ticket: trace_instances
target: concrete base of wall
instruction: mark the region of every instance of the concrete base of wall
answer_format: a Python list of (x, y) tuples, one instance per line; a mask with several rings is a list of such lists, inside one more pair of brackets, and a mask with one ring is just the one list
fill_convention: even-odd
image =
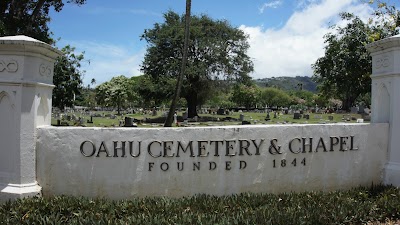
[(29, 197), (37, 196), (41, 196), (41, 192), (42, 188), (39, 186), (37, 182), (33, 183), (25, 184), (0, 184), (0, 190), (1, 188), (0, 195), (0, 202), (4, 202), (10, 200), (14, 200)]
[(398, 186), (396, 187), (400, 187), (400, 163), (393, 162), (389, 162), (385, 167), (384, 172), (384, 184)]

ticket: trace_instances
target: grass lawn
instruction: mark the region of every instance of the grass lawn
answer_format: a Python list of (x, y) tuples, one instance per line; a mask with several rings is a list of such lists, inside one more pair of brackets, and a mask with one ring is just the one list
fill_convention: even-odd
[[(240, 114), (244, 114), (244, 120), (248, 121), (252, 124), (307, 124), (330, 123), (336, 123), (340, 122), (349, 123), (353, 123), (357, 122), (356, 120), (361, 118), (361, 114), (316, 114), (310, 113), (309, 119), (302, 118), (300, 119), (294, 119), (292, 115), (281, 114), (274, 118), (274, 114), (270, 112), (270, 121), (265, 121), (266, 113), (246, 112), (243, 113), (235, 112), (229, 115), (221, 115), (201, 114), (198, 116), (210, 118), (211, 121), (206, 122), (190, 123), (190, 126), (214, 126), (237, 125), (241, 124), (240, 118)], [(146, 118), (153, 119), (158, 117), (156, 116), (137, 114), (128, 114), (120, 116), (116, 116), (113, 120), (109, 117), (92, 117), (93, 124), (86, 121), (90, 120), (90, 116), (78, 113), (74, 113), (76, 117), (82, 117), (84, 122), (82, 126), (91, 127), (118, 127), (120, 122), (123, 121), (125, 116), (133, 117), (137, 120), (144, 121)], [(144, 122), (142, 123), (138, 123), (138, 127), (159, 127), (164, 125), (161, 123), (148, 123)], [(62, 120), (62, 122), (71, 126), (79, 126), (77, 122), (72, 121)], [(56, 127), (57, 124), (57, 120), (53, 117), (51, 124)], [(101, 115), (113, 114), (109, 112), (94, 112)], [(227, 117), (233, 118), (229, 121)], [(333, 117), (331, 121), (329, 117)], [(350, 120), (346, 120), (347, 116)]]

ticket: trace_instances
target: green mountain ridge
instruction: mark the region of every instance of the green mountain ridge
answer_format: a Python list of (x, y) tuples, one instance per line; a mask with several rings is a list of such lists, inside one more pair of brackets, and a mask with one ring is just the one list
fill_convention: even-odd
[(317, 84), (310, 78), (312, 77), (302, 76), (298, 76), (294, 77), (274, 77), (268, 78), (254, 79), (253, 81), (260, 87), (275, 87), (286, 91), (295, 90), (301, 90), (299, 89), (305, 90), (316, 93), (317, 91)]

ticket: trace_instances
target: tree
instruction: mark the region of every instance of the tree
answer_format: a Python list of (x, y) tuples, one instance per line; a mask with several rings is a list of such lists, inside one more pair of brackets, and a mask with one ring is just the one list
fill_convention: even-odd
[(304, 104), (304, 105), (309, 106), (314, 106), (314, 101), (313, 103), (314, 97), (314, 93), (311, 92), (306, 90), (298, 90), (296, 91), (290, 91), (289, 94), (291, 96), (295, 99), (303, 99), (305, 101)]
[(79, 94), (82, 83), (81, 77), (85, 71), (79, 70), (81, 63), (84, 58), (84, 53), (76, 54), (74, 52), (75, 48), (68, 45), (61, 50), (64, 54), (58, 57), (55, 64), (53, 82), (55, 86), (53, 90), (53, 105), (57, 107), (61, 110), (64, 110), (65, 107), (70, 107), (74, 105), (75, 96)]
[(337, 27), (335, 33), (328, 33), (325, 37), (325, 42), (327, 45), (325, 48), (325, 55), (317, 60), (313, 66), (314, 72), (313, 79), (319, 84), (318, 88), (323, 95), (338, 98), (343, 101), (343, 109), (348, 110), (353, 105), (358, 97), (370, 91), (371, 84), (370, 75), (372, 71), (371, 57), (364, 46), (369, 43), (371, 30), (361, 19), (351, 14), (346, 13), (341, 15), (342, 19), (349, 21), (349, 23), (343, 27)]
[(400, 12), (395, 5), (391, 5), (386, 2), (379, 0), (369, 0), (369, 4), (376, 4), (376, 9), (373, 14), (373, 17), (369, 19), (369, 24), (371, 27), (370, 41), (372, 42), (388, 37), (396, 35), (399, 33), (400, 23)]
[[(246, 53), (249, 46), (246, 35), (240, 29), (232, 27), (227, 21), (214, 20), (205, 15), (200, 16), (191, 16), (190, 31), (187, 66), (183, 80), (182, 95), (186, 100), (188, 104), (188, 116), (193, 117), (197, 115), (196, 106), (203, 102), (209, 97), (209, 91), (214, 85), (214, 81), (222, 79), (233, 80), (238, 79), (247, 80), (249, 72), (253, 71), (253, 65)], [(153, 29), (147, 29), (141, 37), (149, 43), (142, 67), (142, 71), (151, 78), (152, 82), (157, 83), (161, 77), (172, 78), (176, 79), (178, 77), (184, 50), (184, 18), (169, 10), (164, 16), (164, 24), (156, 23)]]
[(294, 100), (287, 93), (282, 90), (276, 88), (270, 87), (266, 88), (263, 88), (260, 93), (260, 98), (259, 102), (264, 106), (265, 106), (274, 107), (272, 106), (282, 107), (289, 106), (289, 104)]
[(260, 89), (256, 86), (255, 85), (249, 86), (242, 84), (238, 84), (233, 88), (233, 92), (231, 97), (231, 101), (237, 104), (238, 107), (243, 106), (247, 109), (249, 109), (256, 106), (257, 103), (259, 99), (260, 93)]
[(168, 99), (171, 99), (173, 92), (170, 90), (174, 90), (174, 86), (176, 85), (175, 80), (171, 79), (167, 77), (159, 77), (156, 83), (152, 77), (148, 75), (142, 75), (140, 76), (130, 78), (135, 80), (133, 90), (135, 90), (140, 97), (139, 102), (143, 107), (153, 106), (157, 106), (161, 104)]
[(133, 90), (133, 80), (126, 77), (122, 75), (114, 77), (109, 81), (101, 84), (97, 86), (95, 90), (97, 103), (102, 106), (109, 107), (117, 107), (117, 112), (119, 116), (122, 108), (130, 105), (128, 104), (137, 100), (137, 94)]
[[(62, 10), (65, 1), (61, 0), (0, 0), (0, 36), (22, 35), (26, 35), (50, 44), (51, 44), (55, 41), (51, 37), (51, 33), (48, 27), (48, 23), (50, 20), (49, 13), (51, 8), (58, 12)], [(79, 5), (85, 4), (86, 0), (68, 0), (67, 3), (71, 3)]]

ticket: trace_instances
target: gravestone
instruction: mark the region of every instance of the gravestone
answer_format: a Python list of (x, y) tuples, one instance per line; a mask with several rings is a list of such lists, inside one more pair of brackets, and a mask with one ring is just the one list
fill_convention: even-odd
[(270, 119), (270, 115), (268, 111), (266, 118), (264, 119), (267, 121), (271, 120)]
[(357, 114), (359, 109), (357, 108), (359, 107), (351, 107), (351, 114)]
[(219, 108), (217, 111), (217, 115), (224, 115), (225, 114), (225, 110), (223, 108)]
[(301, 114), (296, 112), (295, 114), (294, 112), (294, 115), (293, 119), (301, 119)]
[(364, 108), (366, 108), (362, 105), (360, 105), (358, 111), (359, 114), (363, 114), (364, 112)]
[(322, 115), (314, 115), (314, 119), (322, 119)]
[(131, 117), (125, 117), (125, 122), (124, 126), (127, 127), (132, 127), (133, 125), (133, 118)]

